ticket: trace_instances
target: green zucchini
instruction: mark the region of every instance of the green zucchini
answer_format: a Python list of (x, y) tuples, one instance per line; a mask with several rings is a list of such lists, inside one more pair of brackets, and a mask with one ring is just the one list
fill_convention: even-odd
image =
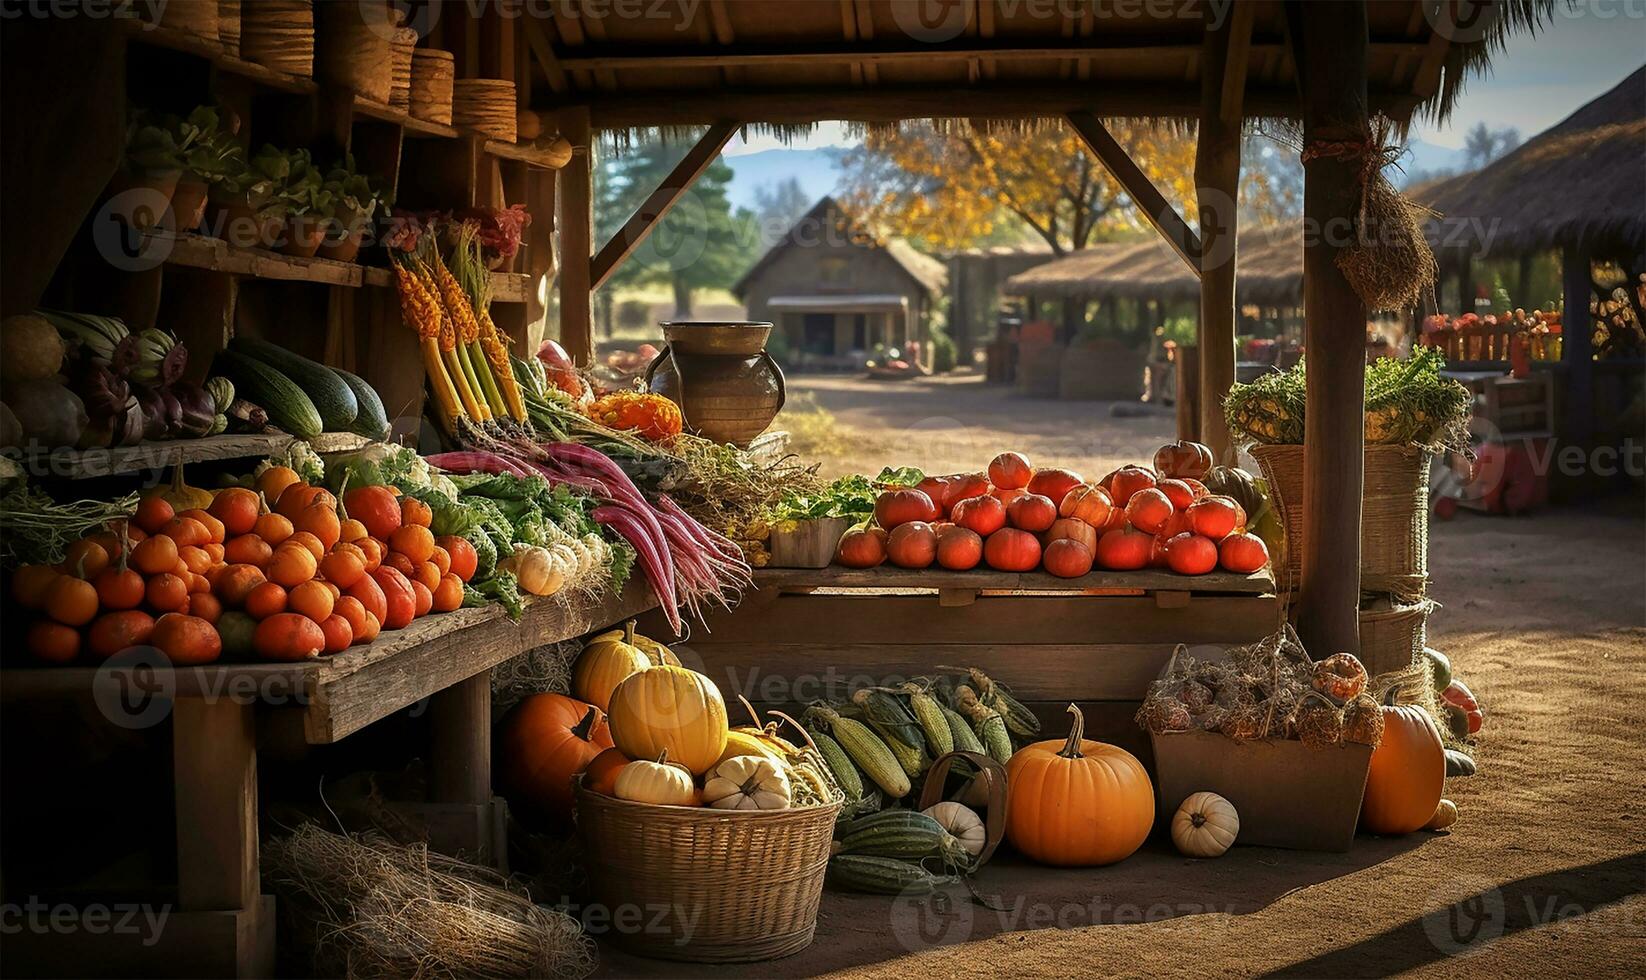
[(937, 876), (914, 864), (892, 858), (853, 854), (839, 854), (830, 859), (828, 867), (830, 876), (840, 885), (858, 891), (883, 894), (919, 894), (929, 892), (953, 879)]
[(353, 391), (359, 411), (348, 431), (376, 440), (386, 440), (390, 434), (390, 425), (383, 403), (374, 388), (366, 381), (353, 373), (337, 368), (329, 368)]
[(323, 423), (315, 404), (297, 383), (280, 371), (257, 359), (227, 349), (217, 353), (213, 371), (228, 376), (242, 397), (264, 409), (271, 423), (299, 438), (311, 439), (323, 432)]
[(353, 390), (334, 370), (329, 367), (262, 340), (238, 337), (230, 340), (228, 349), (266, 364), (283, 374), (293, 382), (308, 396), (318, 413), (325, 431), (351, 431), (360, 408)]

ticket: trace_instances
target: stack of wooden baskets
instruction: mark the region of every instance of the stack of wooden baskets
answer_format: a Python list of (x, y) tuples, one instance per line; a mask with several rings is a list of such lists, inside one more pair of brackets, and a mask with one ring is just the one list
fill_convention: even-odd
[(614, 929), (609, 938), (636, 953), (664, 959), (703, 962), (747, 962), (791, 955), (812, 942), (839, 804), (833, 803), (776, 810), (729, 810), (643, 804), (596, 793), (579, 785), (576, 796), (578, 830), (586, 848), (587, 868), (595, 902), (609, 909), (655, 910), (642, 928)]
[(385, 104), (389, 101), (392, 76), (391, 38), (396, 28), (389, 18), (388, 7), (379, 4), (361, 3), (328, 3), (320, 7), (321, 28), (319, 36), (319, 74), (323, 80), (352, 91), (369, 100)]
[(454, 61), (452, 52), (438, 49), (418, 48), (412, 52), (411, 70), (408, 94), (408, 112), (415, 118), (444, 125), (451, 125), (453, 112), (453, 84), (455, 76)]
[[(1361, 658), (1371, 675), (1403, 669), (1422, 657), (1426, 639), (1426, 618), (1434, 606), (1427, 594), (1427, 553), (1429, 453), (1413, 447), (1374, 445), (1365, 447), (1361, 542)], [(1295, 593), (1300, 579), (1304, 504), (1304, 447), (1292, 445), (1256, 446), (1250, 450), (1263, 472), (1285, 528), (1285, 562), (1276, 564), (1276, 584), (1283, 593)]]
[(517, 110), (515, 84), (509, 79), (457, 79), (453, 93), (452, 124), (460, 128), (475, 131), (499, 140), (515, 142), (517, 132)]
[(407, 27), (399, 27), (394, 31), (391, 43), (391, 65), (389, 105), (404, 112), (409, 109), (413, 54), (418, 40), (417, 30)]
[(232, 57), (241, 57), (241, 0), (217, 0), (218, 16), (218, 39), (223, 50)]
[(255, 3), (243, 4), (241, 11), (241, 45), (242, 57), (276, 71), (303, 77), (312, 77), (315, 45), (314, 10), (310, 0), (260, 0)]

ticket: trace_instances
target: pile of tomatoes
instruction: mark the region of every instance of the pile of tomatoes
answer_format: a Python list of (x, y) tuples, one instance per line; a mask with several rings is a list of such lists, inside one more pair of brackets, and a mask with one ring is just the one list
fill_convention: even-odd
[(34, 615), (24, 645), (40, 662), (102, 661), (132, 647), (156, 647), (176, 666), (208, 664), (222, 657), (291, 661), (337, 652), (374, 639), (380, 631), (403, 628), (422, 615), (458, 609), (477, 564), (477, 553), (464, 537), (433, 535), (429, 505), (379, 485), (348, 490), (342, 503), (324, 487), (308, 485), (289, 467), (272, 467), (258, 477), (255, 489), (234, 487), (216, 492), (208, 507), (177, 510), (161, 495), (144, 498), (130, 517), (73, 543), (59, 565), (25, 565), (14, 571), (9, 588), (14, 602)]
[(1211, 467), (1211, 451), (1194, 443), (1176, 443), (1157, 451), (1153, 467), (1127, 465), (1092, 483), (1066, 469), (1036, 469), (1018, 452), (1001, 453), (983, 473), (926, 478), (918, 486), (887, 489), (877, 499), (873, 526), (848, 532), (839, 543), (836, 562), (851, 568), (871, 568), (887, 561), (900, 567), (966, 570), (980, 566), (1023, 573), (1040, 568), (1058, 577), (1080, 577), (1095, 568), (1123, 571), (1160, 567), (1185, 575), (1202, 575), (1220, 568), (1242, 574), (1260, 571), (1270, 560), (1263, 540), (1246, 532), (1247, 514), (1232, 497), (1212, 494), (1200, 480)]

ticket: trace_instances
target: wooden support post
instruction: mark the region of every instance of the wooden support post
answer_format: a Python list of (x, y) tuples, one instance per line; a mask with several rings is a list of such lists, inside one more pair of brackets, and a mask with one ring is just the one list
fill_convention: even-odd
[(1593, 431), (1593, 360), (1590, 303), (1593, 288), (1590, 254), (1578, 247), (1567, 247), (1562, 252), (1564, 308), (1562, 316), (1562, 359), (1566, 372), (1561, 429), (1565, 444), (1585, 447)]
[(435, 695), (431, 702), (430, 790), (432, 802), (483, 804), (492, 798), (490, 746), (491, 728), (491, 673), (486, 670)]
[(1227, 430), (1222, 404), (1235, 380), (1236, 257), (1237, 253), (1238, 195), (1246, 57), (1250, 40), (1252, 6), (1235, 5), (1234, 14), (1215, 29), (1208, 25), (1202, 50), (1201, 67), (1202, 99), (1195, 167), (1201, 249), (1199, 256), (1200, 286), (1198, 407), (1200, 440), (1209, 446), (1217, 463), (1235, 464), (1235, 448)]
[(1066, 119), (1088, 148), (1129, 195), (1138, 209), (1189, 267), (1198, 275), (1201, 243), (1198, 237), (1095, 115), (1085, 111), (1069, 112)]
[(1175, 407), (1178, 439), (1201, 442), (1199, 402), (1199, 349), (1194, 346), (1179, 346), (1176, 350), (1176, 402)]
[[(1306, 648), (1317, 658), (1338, 652), (1359, 653), (1358, 621), (1364, 456), (1364, 304), (1334, 263), (1360, 202), (1360, 159), (1320, 155), (1305, 162), (1305, 201), (1304, 299), (1308, 361), (1305, 446), (1305, 483), (1298, 630)], [(1291, 37), (1302, 82), (1305, 147), (1321, 141), (1361, 140), (1367, 131), (1367, 11), (1363, 0), (1347, 4), (1296, 4), (1301, 30)]]
[(591, 289), (599, 289), (649, 235), (713, 162), (738, 128), (738, 124), (730, 121), (715, 123), (687, 153), (657, 188), (594, 257), (591, 267)]
[(1459, 301), (1458, 308), (1452, 312), (1452, 316), (1460, 316), (1469, 313), (1475, 312), (1475, 292), (1472, 271), (1472, 256), (1466, 252), (1460, 256), (1456, 269), (1459, 294)]
[(560, 172), (558, 224), (560, 233), (560, 341), (577, 366), (590, 366), (594, 359), (591, 311), (592, 182), (593, 148), (587, 107), (577, 107), (563, 112), (560, 132), (574, 145), (574, 156)]

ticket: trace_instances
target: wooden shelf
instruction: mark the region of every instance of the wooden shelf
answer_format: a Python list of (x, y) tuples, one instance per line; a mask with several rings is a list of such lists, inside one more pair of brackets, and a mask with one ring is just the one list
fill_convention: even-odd
[(313, 78), (288, 74), (230, 55), (216, 42), (188, 33), (136, 20), (121, 20), (130, 39), (141, 43), (197, 56), (212, 62), (219, 70), (245, 78), (274, 89), (292, 94), (311, 95), (319, 91), (319, 86)]
[(1129, 594), (1169, 592), (1259, 594), (1273, 593), (1275, 586), (1271, 569), (1248, 575), (1217, 572), (1192, 577), (1157, 569), (1126, 572), (1094, 571), (1078, 578), (1060, 578), (1041, 571), (1019, 573), (980, 569), (959, 572), (940, 569), (905, 569), (885, 566), (869, 569), (851, 569), (836, 565), (821, 569), (765, 568), (754, 571), (756, 588), (780, 591), (803, 589), (922, 589), (1019, 592), (1085, 592)]
[(462, 134), (454, 127), (416, 118), (403, 110), (356, 95), (353, 104), (354, 111), (357, 115), (403, 127), (407, 136), (452, 139)]
[(484, 139), (483, 148), (486, 153), (495, 157), (522, 162), (539, 169), (558, 170), (564, 166), (565, 162), (558, 153), (548, 148), (531, 143), (513, 143), (492, 139)]
[[(27, 462), (27, 471), (57, 478), (82, 479), (165, 470), (175, 464), (262, 457), (282, 451), (298, 437), (276, 431), (262, 434), (226, 434), (201, 438), (143, 442), (128, 446), (37, 454)], [(352, 451), (365, 445), (370, 440), (352, 433), (323, 433), (308, 442), (315, 451), (323, 453)]]
[(261, 703), (302, 710), (305, 739), (313, 745), (335, 742), (378, 720), (538, 646), (564, 641), (636, 616), (657, 604), (643, 578), (636, 576), (621, 593), (595, 602), (532, 601), (519, 622), (508, 620), (500, 606), (492, 605), (424, 617), (403, 630), (383, 632), (375, 642), (299, 663), (224, 663), (177, 669), (150, 670), (152, 661), (134, 662), (121, 669), (118, 658), (101, 667), (17, 667), (0, 671), (0, 696), (9, 701), (84, 695), (102, 684), (113, 688), (142, 672), (144, 690), (165, 692), (168, 697), (207, 697), (226, 691), (256, 691)]

